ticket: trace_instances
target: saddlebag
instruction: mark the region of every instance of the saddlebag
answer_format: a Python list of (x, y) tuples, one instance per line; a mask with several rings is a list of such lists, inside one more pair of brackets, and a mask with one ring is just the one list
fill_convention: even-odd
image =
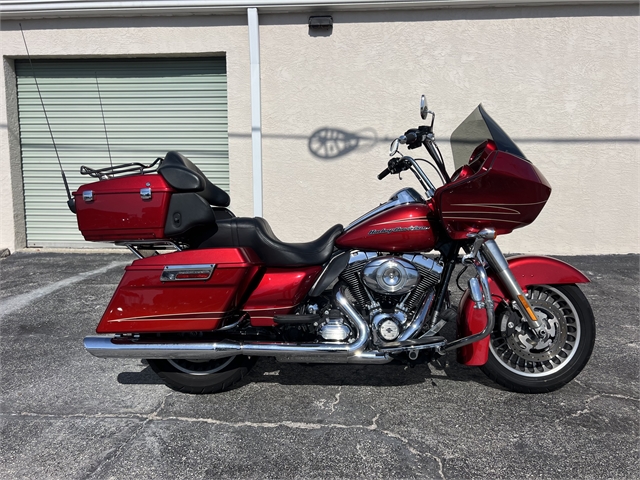
[(126, 270), (96, 330), (100, 334), (112, 333), (119, 334), (125, 333), (210, 331), (234, 321), (233, 312), (242, 305), (260, 280), (263, 273), (262, 263), (252, 250), (240, 248), (220, 248), (182, 251), (135, 260)]

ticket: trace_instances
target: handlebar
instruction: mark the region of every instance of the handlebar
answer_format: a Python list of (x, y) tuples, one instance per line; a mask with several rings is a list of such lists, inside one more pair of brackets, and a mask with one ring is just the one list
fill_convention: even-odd
[(395, 157), (389, 160), (387, 168), (378, 175), (378, 179), (381, 180), (391, 173), (396, 174), (407, 170), (411, 170), (425, 189), (425, 192), (431, 197), (434, 193), (436, 189), (432, 183), (413, 158), (408, 156), (404, 156), (402, 157)]
[(378, 180), (381, 180), (385, 178), (385, 177), (391, 173), (388, 168), (384, 168), (386, 169), (384, 170), (377, 176)]
[[(392, 142), (390, 148), (390, 155), (392, 156), (398, 153), (398, 144), (406, 144), (411, 149), (417, 148), (421, 145), (425, 147), (435, 163), (435, 166), (431, 164), (438, 172), (441, 178), (445, 184), (451, 181), (445, 167), (443, 158), (435, 142), (435, 138), (433, 132), (433, 121), (431, 125), (414, 128), (408, 130)], [(387, 167), (377, 176), (380, 181), (390, 174), (398, 174), (406, 170), (411, 170), (425, 189), (425, 191), (430, 198), (434, 195), (436, 188), (425, 173), (412, 157), (404, 156), (400, 158), (396, 157), (389, 160)]]

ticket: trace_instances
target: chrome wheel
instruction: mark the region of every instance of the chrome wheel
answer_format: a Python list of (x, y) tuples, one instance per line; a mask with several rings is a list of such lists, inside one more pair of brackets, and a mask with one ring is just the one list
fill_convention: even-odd
[(538, 319), (546, 325), (549, 335), (546, 339), (540, 339), (534, 334), (525, 320), (508, 308), (498, 312), (500, 319), (490, 337), (488, 361), (481, 368), (486, 375), (500, 384), (516, 392), (529, 393), (549, 392), (558, 389), (577, 376), (589, 360), (595, 341), (595, 324), (593, 313), (585, 296), (576, 285), (536, 285), (527, 287), (529, 302)]
[(576, 348), (580, 341), (580, 327), (579, 316), (574, 306), (568, 298), (558, 290), (550, 286), (537, 286), (529, 291), (529, 302), (539, 321), (543, 322), (549, 330), (549, 337), (543, 341), (532, 332), (527, 323), (523, 321), (513, 329), (509, 327), (509, 316), (504, 316), (500, 326), (500, 331), (492, 334), (490, 348), (495, 357), (511, 371), (517, 374), (525, 376), (542, 376), (551, 374), (560, 370), (567, 365), (577, 350)]

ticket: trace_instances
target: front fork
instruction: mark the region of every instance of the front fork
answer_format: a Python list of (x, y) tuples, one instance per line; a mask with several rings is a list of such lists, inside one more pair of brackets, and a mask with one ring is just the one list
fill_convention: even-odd
[[(471, 279), (470, 284), (471, 296), (477, 306), (481, 300), (479, 296), (478, 281), (482, 286), (482, 278), (487, 275), (482, 266), (485, 260), (495, 273), (506, 292), (513, 301), (513, 305), (527, 322), (534, 333), (541, 339), (546, 339), (549, 335), (546, 325), (538, 319), (511, 270), (506, 259), (495, 241), (495, 231), (491, 229), (484, 229), (475, 235), (475, 241), (470, 253), (464, 256), (462, 262), (468, 265), (473, 264), (478, 272), (478, 277)], [(487, 304), (487, 295), (484, 291), (484, 304)], [(488, 305), (483, 305), (489, 311)], [(492, 296), (489, 292), (489, 301)], [(493, 302), (490, 307), (493, 308)]]

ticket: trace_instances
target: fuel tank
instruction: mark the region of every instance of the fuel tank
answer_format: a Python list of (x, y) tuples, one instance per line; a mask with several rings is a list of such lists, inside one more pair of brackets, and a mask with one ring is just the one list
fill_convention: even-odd
[(347, 227), (344, 232), (336, 241), (336, 247), (347, 249), (355, 249), (388, 252), (423, 252), (432, 250), (437, 242), (437, 226), (432, 224), (433, 210), (413, 188), (406, 188), (394, 194), (389, 201), (364, 215)]

